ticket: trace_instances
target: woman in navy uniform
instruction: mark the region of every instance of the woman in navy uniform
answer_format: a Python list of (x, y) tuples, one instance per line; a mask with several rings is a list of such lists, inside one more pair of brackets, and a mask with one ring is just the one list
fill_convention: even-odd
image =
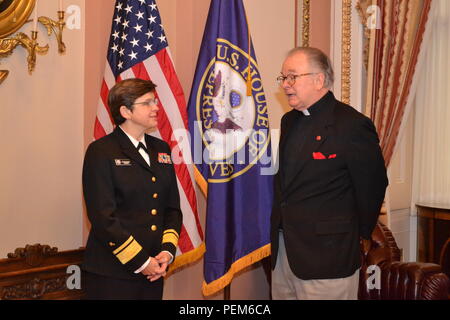
[(118, 83), (109, 91), (108, 102), (116, 128), (112, 133), (90, 144), (86, 152), (83, 169), (83, 190), (88, 216), (92, 226), (85, 252), (82, 283), (87, 299), (162, 299), (163, 287), (163, 278), (168, 266), (174, 259), (182, 221), (176, 177), (170, 154), (170, 148), (166, 142), (146, 134), (146, 132), (157, 127), (158, 101), (155, 97), (155, 85), (150, 81), (138, 79), (128, 79)]

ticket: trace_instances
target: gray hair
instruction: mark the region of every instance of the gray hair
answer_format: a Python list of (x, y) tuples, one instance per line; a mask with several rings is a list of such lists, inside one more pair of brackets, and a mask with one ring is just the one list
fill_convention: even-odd
[(331, 62), (327, 55), (319, 49), (311, 47), (297, 47), (290, 50), (287, 55), (288, 57), (298, 53), (302, 53), (306, 55), (311, 65), (318, 68), (323, 73), (325, 77), (324, 86), (329, 89), (333, 86), (334, 80), (334, 72), (332, 67)]

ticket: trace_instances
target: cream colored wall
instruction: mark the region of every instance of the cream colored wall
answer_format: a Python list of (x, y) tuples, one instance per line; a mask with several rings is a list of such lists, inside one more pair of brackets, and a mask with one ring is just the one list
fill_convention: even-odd
[(398, 246), (403, 251), (403, 261), (415, 261), (416, 257), (416, 245), (415, 241), (417, 228), (416, 221), (416, 217), (411, 215), (413, 163), (414, 155), (414, 112), (411, 112), (406, 120), (405, 130), (403, 135), (399, 141), (391, 160), (388, 170), (389, 184), (387, 191), (388, 215), (386, 216), (388, 225), (393, 234)]
[[(85, 73), (83, 81), (84, 83), (84, 129), (83, 135), (84, 151), (93, 140), (94, 124), (99, 96), (106, 60), (106, 55), (111, 28), (112, 18), (114, 10), (115, 0), (97, 0), (95, 1), (86, 1), (85, 27), (85, 47), (83, 55), (85, 60), (85, 66), (84, 64)], [(83, 245), (85, 245), (89, 231), (90, 225), (88, 220), (86, 214), (83, 214)], [(85, 213), (84, 203), (83, 201), (83, 208)]]
[[(35, 243), (48, 244), (64, 250), (80, 247), (82, 230), (81, 162), (83, 157), (83, 121), (84, 71), (83, 67), (84, 47), (84, 32), (80, 30), (64, 30), (64, 40), (67, 46), (67, 53), (62, 56), (58, 54), (54, 37), (48, 40), (45, 27), (39, 25), (39, 44), (49, 43), (50, 49), (47, 55), (37, 57), (36, 69), (32, 75), (27, 74), (26, 53), (22, 47), (18, 47), (10, 57), (0, 60), (1, 68), (10, 70), (9, 76), (0, 86), (0, 131), (1, 143), (0, 172), (0, 257), (4, 257), (16, 248)], [(56, 20), (58, 1), (39, 1), (39, 16), (47, 16)], [(84, 0), (71, 0), (71, 4), (78, 5), (84, 14)], [(30, 34), (31, 24), (27, 24), (20, 31)]]
[(310, 46), (318, 48), (328, 55), (330, 54), (330, 30), (331, 8), (331, 4), (330, 0), (315, 0), (310, 2), (310, 13), (311, 17), (310, 24)]

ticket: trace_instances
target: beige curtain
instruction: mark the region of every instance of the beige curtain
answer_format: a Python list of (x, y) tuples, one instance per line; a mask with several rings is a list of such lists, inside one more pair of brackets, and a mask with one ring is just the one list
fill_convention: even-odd
[(418, 82), (415, 104), (414, 166), (413, 173), (413, 202), (432, 203), (450, 206), (450, 78), (449, 74), (450, 70), (449, 56), (450, 52), (450, 0), (433, 0), (432, 8), (430, 12), (430, 36), (424, 52), (424, 60)]
[(414, 76), (420, 76), (415, 74), (418, 56), (421, 49), (422, 40), (432, 0), (373, 0), (381, 14), (381, 21), (379, 29), (372, 30), (371, 41), (369, 49), (369, 67), (368, 74), (372, 76), (368, 80), (366, 113), (374, 122), (380, 138), (380, 142), (386, 164), (389, 165), (399, 135), (399, 131), (403, 121), (407, 104), (411, 105), (410, 89)]

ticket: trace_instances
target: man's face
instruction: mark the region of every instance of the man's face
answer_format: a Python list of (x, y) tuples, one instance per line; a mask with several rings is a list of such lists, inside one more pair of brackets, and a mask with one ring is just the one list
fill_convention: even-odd
[(281, 76), (294, 77), (290, 80), (288, 77), (281, 85), (281, 86), (288, 99), (289, 105), (293, 108), (300, 111), (306, 109), (320, 99), (319, 94), (321, 87), (318, 77), (319, 73), (311, 66), (306, 55), (302, 53), (296, 53), (288, 57), (287, 57), (282, 66)]

